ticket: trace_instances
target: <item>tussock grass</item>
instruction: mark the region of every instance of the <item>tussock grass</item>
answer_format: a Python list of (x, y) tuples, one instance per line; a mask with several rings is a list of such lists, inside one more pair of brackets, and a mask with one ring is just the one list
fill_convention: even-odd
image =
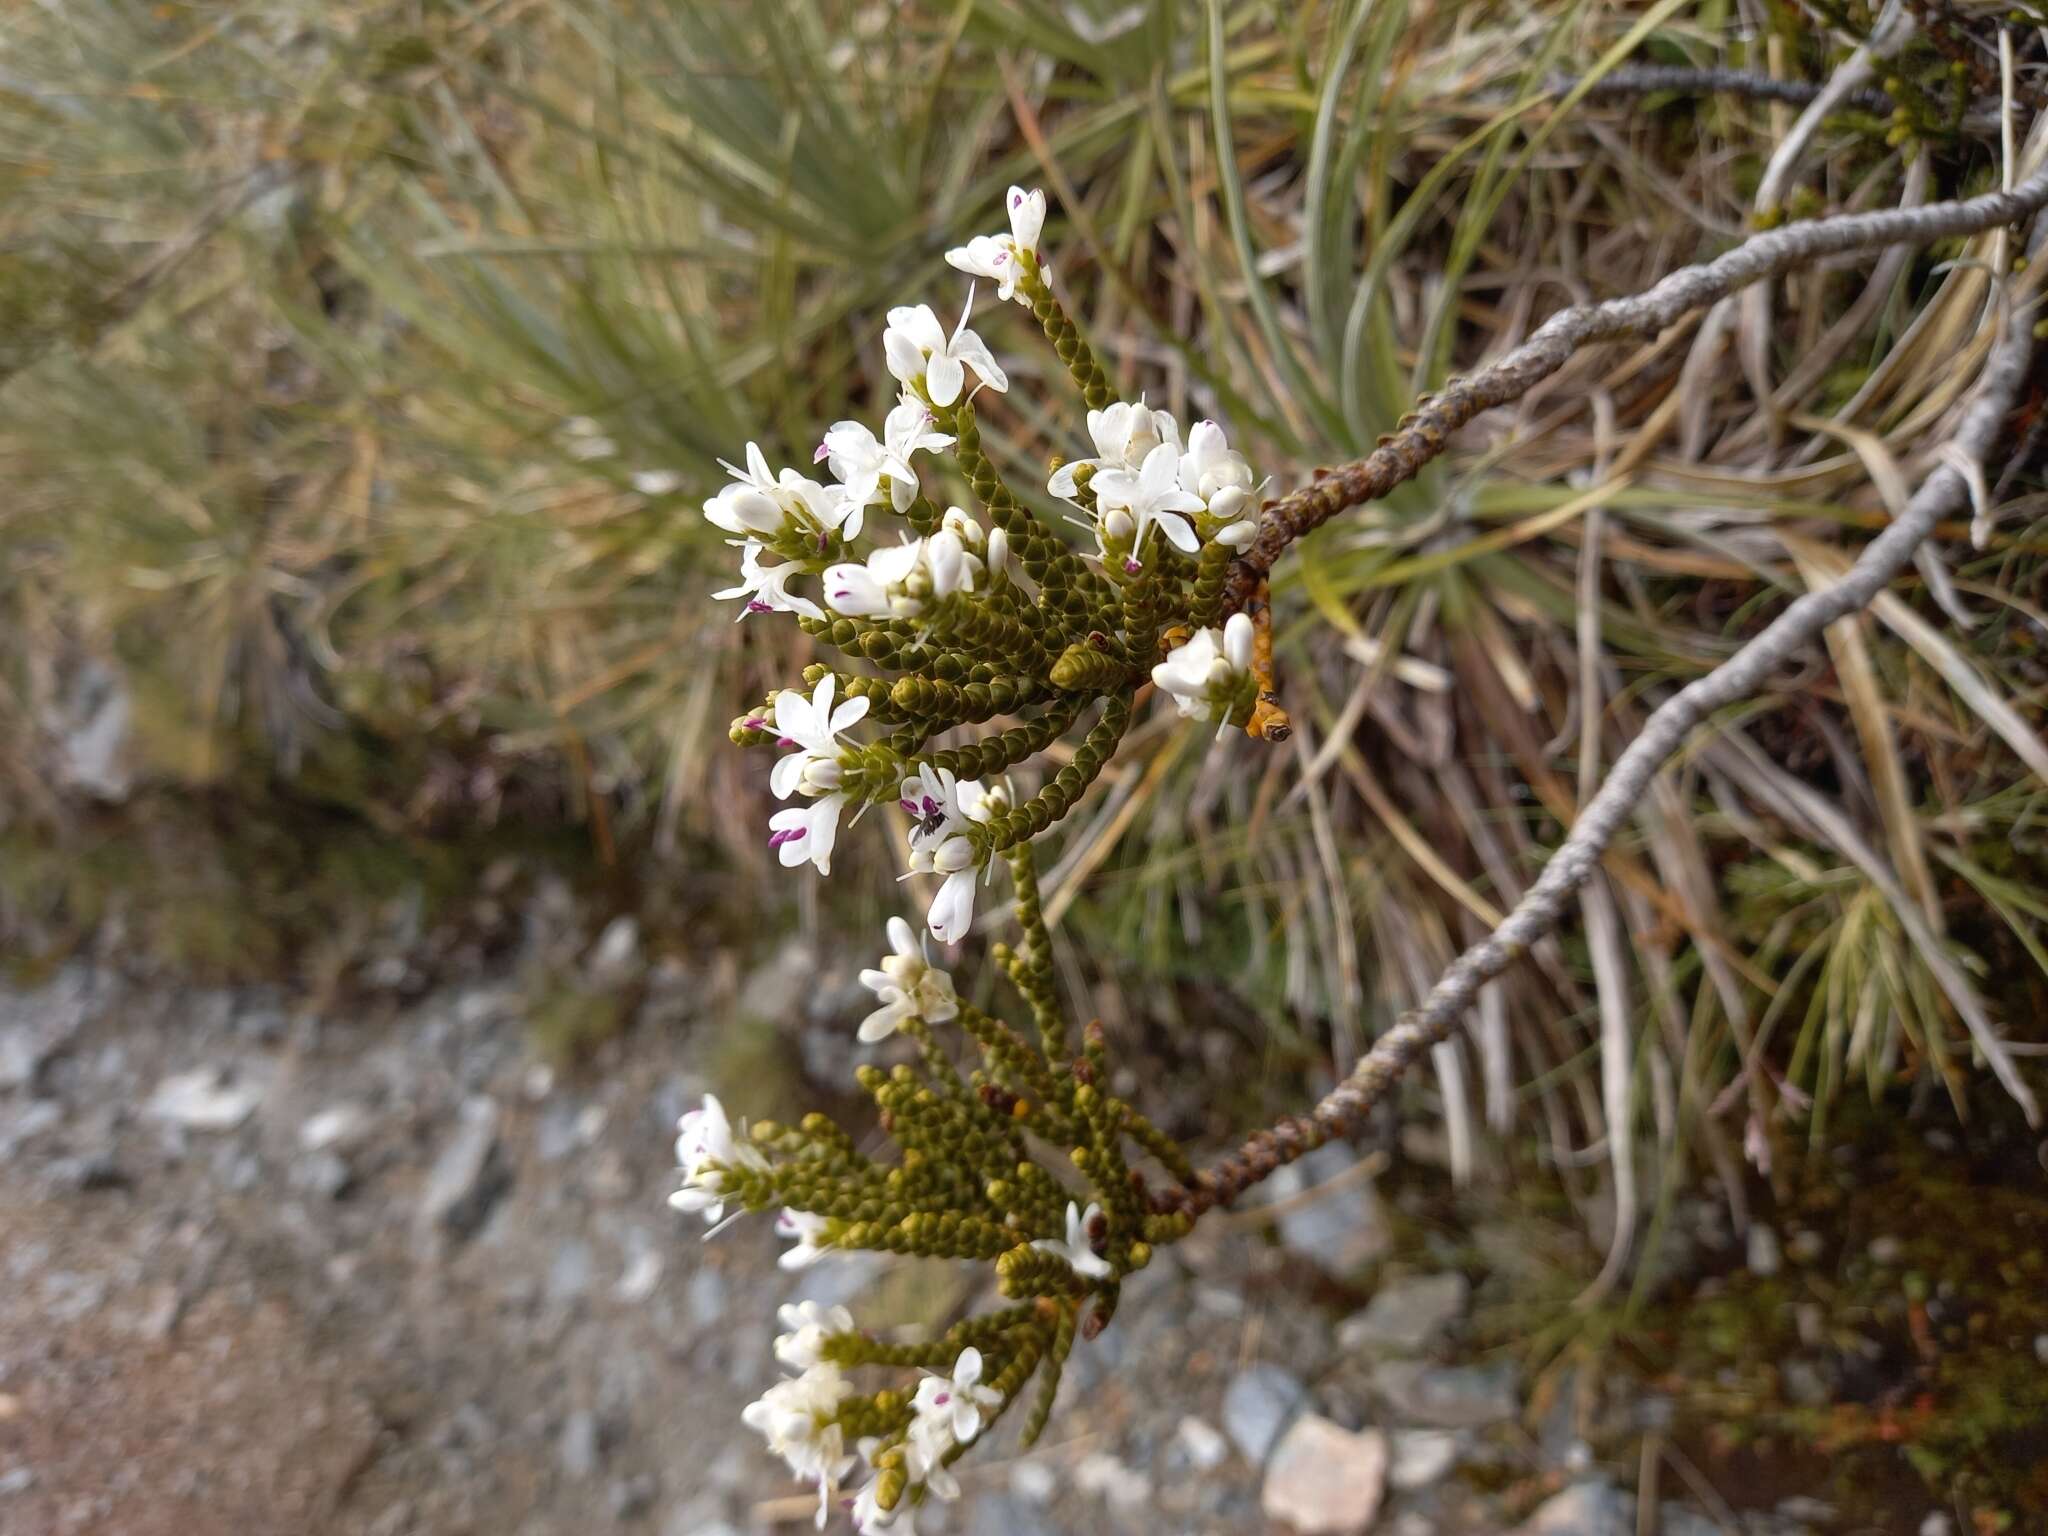
[[(0, 766), (18, 814), (62, 818), (48, 728), (88, 659), (129, 678), (149, 774), (192, 786), (309, 776), (383, 825), (473, 825), (520, 801), (589, 825), (596, 847), (647, 838), (767, 885), (764, 784), (722, 731), (792, 661), (705, 599), (729, 558), (694, 507), (748, 438), (801, 463), (825, 423), (887, 402), (876, 338), (890, 302), (957, 296), (943, 248), (988, 224), (1009, 181), (1048, 186), (1054, 272), (1122, 387), (1190, 418), (1217, 415), (1280, 486), (1368, 447), (1423, 390), (1511, 344), (1562, 302), (1631, 290), (1738, 237), (1795, 109), (1775, 103), (1593, 93), (1625, 61), (1743, 68), (1821, 81), (1850, 45), (1773, 6), (1757, 34), (1725, 3), (1000, 3), (673, 5), (644, 0), (192, 6), (81, 0), (0, 18), (0, 540)], [(1076, 980), (1114, 1017), (1137, 977), (1224, 982), (1345, 1060), (1516, 895), (1656, 696), (1702, 673), (1795, 593), (1839, 567), (1910, 486), (1990, 341), (1987, 274), (2003, 236), (1810, 271), (1635, 350), (1592, 350), (1391, 498), (1322, 530), (1286, 563), (1278, 597), (1293, 748), (1209, 753), (1162, 718), (1138, 729), (1048, 864)], [(1610, 864), (1612, 905), (1501, 985), (1422, 1093), (1449, 1122), (1461, 1177), (1487, 1155), (1485, 1129), (1535, 1136), (1593, 1231), (1623, 1234), (1701, 1168), (1741, 1207), (1743, 1156), (1781, 1168), (1847, 1089), (1962, 1093), (1971, 1049), (1902, 912), (1935, 931), (2024, 1048), (2048, 1012), (2041, 658), (2046, 501), (2020, 473), (1986, 546), (1944, 527), (1938, 557), (1667, 778)], [(1993, 184), (1996, 144), (1938, 131), (1951, 54), (1922, 43), (1894, 63), (1928, 130), (1907, 149), (1855, 112), (1829, 121), (1789, 177), (1791, 212), (1939, 199)], [(1028, 390), (987, 405), (986, 438), (1022, 487), (1080, 428), (1035, 414)], [(1054, 366), (1013, 317), (987, 318), (1019, 373)], [(1824, 826), (1786, 811), (1785, 773), (1841, 812)]]

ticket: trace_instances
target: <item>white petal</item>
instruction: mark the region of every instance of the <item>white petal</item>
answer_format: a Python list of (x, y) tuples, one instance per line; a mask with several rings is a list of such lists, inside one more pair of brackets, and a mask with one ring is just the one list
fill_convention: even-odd
[(948, 875), (927, 914), (928, 926), (934, 937), (951, 944), (964, 936), (972, 922), (977, 884), (975, 871), (970, 868), (960, 870)]
[(959, 359), (944, 351), (934, 351), (927, 361), (925, 375), (927, 392), (935, 405), (950, 406), (960, 397), (963, 381), (963, 370)]

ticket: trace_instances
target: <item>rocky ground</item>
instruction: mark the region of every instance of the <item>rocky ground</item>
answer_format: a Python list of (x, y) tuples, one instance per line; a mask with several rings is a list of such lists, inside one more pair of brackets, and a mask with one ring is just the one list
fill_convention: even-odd
[[(866, 1326), (930, 1321), (981, 1299), (945, 1266), (843, 1260), (785, 1274), (765, 1222), (744, 1222), (711, 1240), (666, 1209), (672, 1124), (715, 1077), (737, 1101), (729, 1035), (712, 1022), (735, 1004), (812, 1013), (810, 1056), (845, 1054), (844, 982), (816, 982), (790, 953), (754, 982), (646, 960), (627, 922), (579, 952), (590, 989), (632, 998), (636, 1023), (575, 1072), (539, 1062), (528, 987), (505, 978), (426, 988), (394, 964), (383, 996), (321, 1008), (262, 989), (210, 990), (131, 978), (86, 958), (0, 998), (0, 1530), (25, 1536), (341, 1532), (380, 1536), (627, 1531), (692, 1536), (807, 1529), (813, 1500), (778, 1476), (737, 1413), (772, 1376), (773, 1311), (799, 1295), (849, 1303)], [(1468, 1345), (1469, 1275), (1392, 1256), (1389, 1212), (1403, 1197), (1346, 1149), (1329, 1149), (1264, 1213), (1230, 1213), (1135, 1279), (1112, 1329), (1076, 1352), (1046, 1444), (1019, 1454), (1010, 1427), (963, 1465), (964, 1501), (920, 1520), (921, 1531), (1006, 1536), (1109, 1532), (1383, 1531), (1399, 1536), (1517, 1531), (1532, 1536), (1779, 1536), (1857, 1530), (1811, 1498), (1733, 1514), (1709, 1479), (1636, 1452), (1669, 1422), (1668, 1404), (1645, 1393), (1600, 1408), (1627, 1433), (1590, 1437), (1572, 1391), (1533, 1393), (1511, 1364)], [(1883, 1529), (1949, 1531), (1925, 1503)], [(1663, 1491), (1639, 1510), (1632, 1492), (1648, 1474)]]

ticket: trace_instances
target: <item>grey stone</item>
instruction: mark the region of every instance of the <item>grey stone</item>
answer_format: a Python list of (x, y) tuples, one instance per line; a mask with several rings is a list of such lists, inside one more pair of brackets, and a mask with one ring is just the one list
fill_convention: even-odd
[(1189, 1463), (1199, 1470), (1209, 1470), (1219, 1465), (1228, 1454), (1228, 1443), (1223, 1435), (1205, 1420), (1188, 1414), (1180, 1420), (1176, 1430), (1176, 1440), (1187, 1456)]
[(1084, 1457), (1074, 1468), (1074, 1482), (1081, 1491), (1100, 1497), (1114, 1510), (1123, 1514), (1132, 1514), (1147, 1507), (1152, 1502), (1153, 1486), (1150, 1477), (1105, 1451), (1095, 1451)]
[(1904, 1259), (1905, 1245), (1902, 1239), (1894, 1235), (1884, 1235), (1873, 1240), (1869, 1246), (1869, 1255), (1873, 1262), (1884, 1266), (1896, 1265)]
[(2036, 1336), (2033, 1342), (2033, 1347), (2037, 1360), (2044, 1365), (2048, 1365), (2048, 1332)]
[(1810, 1229), (1802, 1229), (1794, 1233), (1789, 1245), (1788, 1252), (1795, 1261), (1802, 1264), (1812, 1264), (1818, 1262), (1825, 1252), (1825, 1241), (1819, 1233)]
[(1578, 1483), (1547, 1500), (1517, 1529), (1516, 1536), (1635, 1536), (1636, 1527), (1633, 1497), (1604, 1482)]
[(1009, 1493), (999, 1491), (981, 1495), (973, 1501), (968, 1523), (969, 1536), (1060, 1536), (1059, 1528), (1050, 1522), (1043, 1510)]
[(323, 1151), (305, 1155), (294, 1162), (289, 1177), (294, 1187), (328, 1200), (339, 1199), (346, 1194), (353, 1181), (353, 1173), (346, 1161), (335, 1153)]
[(580, 1239), (571, 1239), (559, 1245), (550, 1264), (545, 1285), (545, 1297), (551, 1305), (564, 1306), (579, 1300), (588, 1293), (595, 1276), (595, 1259), (590, 1245)]
[(47, 985), (23, 993), (0, 986), (0, 1088), (22, 1087), (31, 1082), (44, 1062), (70, 1041), (85, 1020), (90, 989), (88, 974), (82, 966), (65, 965)]
[(1397, 1429), (1392, 1434), (1389, 1479), (1396, 1489), (1408, 1491), (1427, 1486), (1443, 1477), (1455, 1463), (1459, 1447), (1458, 1436), (1448, 1431), (1424, 1429)]
[(1261, 1494), (1261, 1506), (1268, 1518), (1285, 1522), (1303, 1536), (1357, 1536), (1371, 1526), (1384, 1495), (1389, 1461), (1387, 1441), (1378, 1431), (1351, 1432), (1314, 1413), (1300, 1415), (1282, 1437), (1266, 1469)]
[(595, 1415), (587, 1410), (579, 1409), (569, 1413), (560, 1432), (557, 1449), (559, 1463), (563, 1474), (574, 1481), (588, 1480), (596, 1471), (600, 1452), (598, 1424)]
[(76, 668), (61, 699), (45, 712), (44, 724), (56, 738), (55, 776), (59, 785), (111, 804), (126, 800), (133, 786), (134, 774), (129, 747), (134, 712), (128, 690), (120, 675), (100, 661), (89, 659)]
[(613, 988), (625, 986), (637, 978), (642, 968), (639, 924), (632, 915), (620, 915), (609, 922), (593, 946), (586, 962), (586, 970), (591, 981), (600, 987)]
[(35, 1483), (35, 1474), (33, 1469), (26, 1466), (20, 1466), (0, 1475), (0, 1497), (9, 1496), (27, 1492)]
[(1659, 1536), (1739, 1536), (1736, 1528), (1721, 1523), (1692, 1508), (1668, 1501), (1659, 1507)]
[(358, 1104), (345, 1102), (322, 1109), (311, 1116), (300, 1127), (299, 1138), (301, 1147), (308, 1152), (344, 1152), (360, 1143), (371, 1130), (371, 1120), (366, 1110)]
[(1369, 1182), (1340, 1178), (1356, 1165), (1356, 1153), (1348, 1146), (1334, 1141), (1275, 1174), (1268, 1182), (1271, 1201), (1288, 1206), (1277, 1220), (1282, 1242), (1289, 1250), (1308, 1258), (1333, 1276), (1348, 1276), (1386, 1256), (1393, 1242), (1377, 1193)]
[(1058, 1474), (1043, 1460), (1028, 1457), (1018, 1460), (1012, 1467), (1009, 1482), (1011, 1492), (1030, 1503), (1042, 1505), (1052, 1500), (1058, 1489)]
[(510, 1173), (498, 1156), (498, 1108), (489, 1097), (473, 1096), (463, 1101), (455, 1130), (448, 1139), (427, 1178), (416, 1214), (416, 1232), (427, 1238), (442, 1232), (459, 1240), (475, 1234), (511, 1181)]
[(0, 1160), (5, 1160), (21, 1145), (57, 1126), (64, 1118), (64, 1107), (53, 1099), (34, 1099), (16, 1106), (0, 1105)]
[(1414, 1361), (1383, 1361), (1372, 1370), (1371, 1385), (1398, 1415), (1428, 1426), (1444, 1428), (1478, 1427), (1514, 1417), (1518, 1409), (1516, 1376), (1511, 1366), (1477, 1367), (1437, 1367)]
[(1776, 1275), (1782, 1267), (1782, 1254), (1776, 1232), (1767, 1225), (1759, 1222), (1751, 1224), (1747, 1237), (1747, 1265), (1750, 1271), (1760, 1278), (1769, 1278)]
[(1347, 1318), (1337, 1329), (1337, 1345), (1346, 1352), (1413, 1353), (1424, 1351), (1464, 1312), (1469, 1296), (1469, 1283), (1462, 1274), (1453, 1272), (1423, 1277), (1380, 1287), (1366, 1309)]
[(201, 1067), (162, 1080), (144, 1107), (144, 1113), (186, 1130), (213, 1132), (233, 1131), (245, 1122), (262, 1100), (262, 1088), (255, 1083), (219, 1067)]
[(646, 1514), (652, 1507), (658, 1495), (659, 1486), (655, 1477), (647, 1472), (614, 1481), (608, 1492), (608, 1500), (614, 1519), (631, 1520)]
[(691, 1273), (686, 1290), (686, 1304), (693, 1323), (698, 1330), (707, 1330), (716, 1326), (723, 1318), (727, 1303), (727, 1287), (722, 1271), (709, 1267), (699, 1267)]
[(1280, 1366), (1260, 1362), (1236, 1374), (1227, 1387), (1222, 1406), (1224, 1429), (1241, 1454), (1255, 1466), (1263, 1463), (1291, 1419), (1299, 1412), (1307, 1400), (1307, 1389), (1300, 1380)]

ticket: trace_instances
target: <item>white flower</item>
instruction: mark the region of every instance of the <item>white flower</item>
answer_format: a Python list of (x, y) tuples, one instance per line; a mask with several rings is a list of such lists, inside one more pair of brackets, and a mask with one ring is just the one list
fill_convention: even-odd
[(764, 567), (759, 561), (765, 547), (758, 540), (748, 539), (742, 545), (741, 584), (711, 594), (715, 600), (745, 599), (738, 618), (753, 614), (778, 611), (794, 612), (811, 618), (824, 618), (823, 611), (810, 599), (788, 592), (788, 581), (802, 573), (800, 566), (786, 562)]
[(1100, 1214), (1100, 1205), (1091, 1202), (1084, 1212), (1075, 1202), (1069, 1201), (1066, 1214), (1066, 1237), (1064, 1241), (1047, 1238), (1034, 1240), (1030, 1246), (1063, 1259), (1077, 1274), (1094, 1278), (1107, 1278), (1113, 1273), (1112, 1267), (1094, 1251), (1088, 1237), (1088, 1228)]
[(771, 771), (770, 786), (779, 799), (798, 791), (814, 798), (809, 805), (784, 809), (770, 817), (770, 844), (784, 868), (810, 861), (822, 875), (828, 875), (840, 817), (850, 796), (840, 791), (842, 749), (836, 736), (866, 716), (869, 701), (861, 696), (833, 706), (837, 679), (829, 673), (820, 680), (809, 700), (798, 690), (784, 690), (775, 696), (775, 723), (781, 743), (796, 749), (778, 761)]
[(824, 1235), (828, 1224), (827, 1218), (812, 1213), (785, 1209), (777, 1217), (775, 1228), (777, 1236), (796, 1239), (795, 1245), (781, 1255), (778, 1261), (779, 1267), (789, 1270), (806, 1268), (834, 1250), (830, 1244), (822, 1244), (817, 1240)]
[(781, 866), (790, 868), (809, 860), (821, 875), (829, 875), (831, 856), (835, 846), (839, 818), (850, 798), (845, 793), (832, 793), (813, 800), (807, 805), (790, 807), (773, 814), (770, 819), (770, 847), (776, 850)]
[[(1179, 454), (1175, 444), (1162, 442), (1147, 452), (1138, 472), (1117, 468), (1098, 471), (1092, 482), (1099, 514), (1105, 517), (1117, 511), (1128, 513), (1133, 525), (1131, 549), (1134, 557), (1143, 549), (1150, 528), (1156, 524), (1168, 540), (1185, 553), (1195, 554), (1200, 546), (1196, 530), (1186, 514), (1207, 510), (1202, 499), (1179, 484)], [(1136, 566), (1135, 557), (1126, 567)]]
[(862, 1533), (888, 1531), (893, 1536), (915, 1536), (915, 1510), (908, 1497), (900, 1497), (894, 1510), (883, 1510), (879, 1504), (880, 1478), (875, 1478), (865, 1485), (851, 1501), (850, 1514), (856, 1530)]
[[(954, 267), (975, 276), (997, 280), (999, 298), (1007, 301), (1017, 296), (1017, 283), (1027, 260), (1036, 261), (1037, 245), (1046, 213), (1046, 198), (1042, 190), (1027, 192), (1013, 185), (1006, 196), (1011, 228), (1009, 236), (973, 236), (966, 246), (947, 251), (946, 260)], [(1020, 297), (1019, 302), (1029, 305), (1029, 297)]]
[(843, 1429), (829, 1418), (850, 1390), (838, 1366), (822, 1361), (806, 1369), (799, 1377), (778, 1382), (741, 1412), (742, 1422), (764, 1436), (771, 1451), (782, 1457), (797, 1478), (818, 1483), (820, 1497), (818, 1526), (824, 1526), (832, 1490), (853, 1464), (854, 1458), (845, 1453)]
[(925, 769), (904, 780), (901, 803), (917, 819), (911, 833), (908, 864), (910, 873), (935, 873), (946, 877), (927, 914), (927, 925), (933, 936), (948, 944), (964, 936), (973, 918), (978, 868), (975, 842), (961, 830), (969, 823), (985, 823), (1010, 804), (1007, 789), (986, 787), (978, 781), (958, 781), (948, 769)]
[(681, 474), (671, 470), (646, 470), (633, 473), (630, 477), (630, 482), (634, 490), (643, 496), (654, 497), (666, 496), (679, 488), (682, 483)]
[(669, 1196), (669, 1204), (678, 1211), (703, 1213), (707, 1224), (715, 1224), (723, 1214), (725, 1171), (735, 1168), (766, 1169), (767, 1161), (755, 1147), (737, 1138), (719, 1099), (707, 1093), (700, 1108), (686, 1113), (679, 1120), (675, 1153), (684, 1181), (681, 1187)]
[(1000, 392), (1007, 390), (1007, 378), (983, 340), (966, 326), (974, 296), (972, 286), (956, 330), (948, 337), (930, 306), (898, 307), (890, 310), (884, 336), (885, 355), (892, 374), (906, 386), (921, 379), (933, 405), (949, 406), (959, 399), (964, 382), (963, 365), (972, 368), (983, 384)]
[(1186, 451), (1180, 456), (1178, 468), (1182, 487), (1207, 502), (1212, 502), (1220, 492), (1230, 488), (1248, 492), (1253, 483), (1252, 470), (1242, 455), (1229, 448), (1222, 429), (1213, 421), (1205, 420), (1195, 424), (1189, 431)]
[(770, 787), (779, 800), (799, 790), (810, 796), (828, 795), (840, 789), (842, 746), (837, 737), (867, 716), (870, 701), (865, 696), (848, 699), (834, 707), (837, 679), (829, 672), (820, 679), (808, 700), (799, 689), (778, 691), (774, 700), (774, 717), (780, 745), (796, 749), (778, 761), (771, 770)]
[(983, 568), (981, 559), (968, 551), (959, 533), (949, 526), (926, 538), (874, 550), (863, 564), (846, 563), (829, 566), (824, 573), (825, 597), (834, 611), (850, 617), (917, 618), (929, 603), (978, 588)]
[(786, 1331), (775, 1339), (773, 1349), (776, 1360), (793, 1369), (805, 1372), (822, 1362), (822, 1349), (828, 1337), (853, 1332), (853, 1318), (844, 1306), (825, 1306), (815, 1301), (804, 1301), (791, 1305), (783, 1305), (778, 1310), (778, 1321)]
[(745, 470), (721, 459), (721, 466), (734, 477), (732, 483), (704, 503), (705, 517), (717, 527), (738, 535), (768, 538), (787, 532), (814, 542), (822, 552), (834, 533), (848, 541), (858, 537), (862, 524), (864, 503), (851, 499), (843, 486), (824, 486), (788, 468), (773, 474), (757, 444), (747, 444)]
[[(971, 1346), (961, 1350), (950, 1378), (929, 1374), (918, 1383), (912, 1406), (918, 1422), (911, 1433), (929, 1425), (933, 1431), (942, 1430), (946, 1445), (971, 1443), (981, 1429), (983, 1410), (999, 1407), (1003, 1397), (992, 1388), (979, 1385), (983, 1364), (979, 1350)], [(927, 1444), (938, 1444), (941, 1436), (928, 1433)]]
[(1077, 494), (1076, 472), (1085, 466), (1100, 472), (1106, 469), (1138, 470), (1154, 447), (1170, 443), (1178, 456), (1180, 440), (1178, 424), (1169, 412), (1146, 408), (1142, 398), (1135, 404), (1119, 401), (1105, 408), (1087, 412), (1087, 428), (1097, 456), (1064, 464), (1052, 474), (1047, 487), (1051, 494), (1070, 499)]
[(910, 458), (916, 452), (943, 449), (953, 444), (953, 435), (933, 430), (929, 407), (907, 394), (885, 419), (883, 436), (879, 441), (865, 424), (849, 420), (835, 423), (826, 433), (817, 455), (845, 487), (847, 498), (866, 506), (878, 500), (886, 480), (892, 509), (902, 513), (917, 495), (921, 485)]
[(941, 531), (950, 533), (957, 538), (965, 551), (979, 555), (985, 546), (986, 536), (979, 522), (963, 508), (956, 505), (947, 508), (941, 519)]
[(880, 969), (864, 969), (860, 974), (861, 983), (875, 993), (882, 1005), (864, 1019), (858, 1029), (859, 1040), (874, 1043), (894, 1033), (907, 1018), (918, 1017), (929, 1023), (941, 1023), (957, 1017), (957, 999), (948, 973), (931, 967), (924, 952), (923, 941), (901, 917), (891, 917), (886, 926), (893, 953), (882, 960)]
[(1218, 740), (1228, 728), (1230, 708), (1240, 699), (1252, 660), (1253, 624), (1247, 614), (1232, 614), (1221, 633), (1212, 628), (1202, 628), (1152, 669), (1153, 684), (1172, 696), (1182, 717), (1220, 718)]

